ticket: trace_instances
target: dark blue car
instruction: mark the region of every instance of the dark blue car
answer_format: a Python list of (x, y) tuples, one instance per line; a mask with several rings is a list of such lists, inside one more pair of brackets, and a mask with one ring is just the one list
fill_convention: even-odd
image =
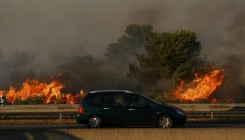
[(86, 124), (90, 128), (99, 128), (105, 125), (110, 125), (133, 126), (155, 126), (161, 128), (169, 128), (175, 126), (183, 126), (186, 122), (187, 117), (182, 109), (172, 106), (166, 104), (162, 104), (155, 101), (141, 94), (140, 94), (125, 90), (102, 90), (100, 91), (93, 91), (88, 93), (84, 98), (79, 105), (79, 111), (76, 119), (78, 124)]

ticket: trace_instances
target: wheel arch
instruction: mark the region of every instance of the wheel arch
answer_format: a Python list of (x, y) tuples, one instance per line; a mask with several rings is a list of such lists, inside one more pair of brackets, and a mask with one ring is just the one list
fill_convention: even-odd
[(104, 125), (104, 117), (103, 119), (102, 115), (98, 114), (94, 113), (96, 114), (91, 114), (87, 117), (86, 122), (88, 122), (89, 118), (92, 116), (99, 116), (100, 117), (102, 121), (102, 125)]
[(156, 119), (155, 124), (157, 126), (158, 121), (161, 116), (166, 115), (170, 116), (172, 118), (173, 124), (174, 126), (175, 124), (175, 120), (172, 114), (171, 116), (171, 113), (168, 113), (164, 112), (164, 113), (159, 114)]

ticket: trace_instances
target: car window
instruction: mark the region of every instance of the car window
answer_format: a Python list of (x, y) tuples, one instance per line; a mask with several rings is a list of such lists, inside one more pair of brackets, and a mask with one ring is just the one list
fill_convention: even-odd
[(146, 96), (142, 95), (140, 96), (143, 96), (147, 101), (147, 103), (149, 99), (149, 103), (150, 102), (156, 106), (157, 106), (158, 103), (158, 105), (162, 104)]
[(151, 107), (153, 107), (157, 106), (157, 104), (148, 99), (145, 99), (147, 105)]
[(128, 94), (126, 97), (126, 105), (129, 106), (140, 106), (138, 107), (143, 106), (147, 103), (146, 102), (145, 99), (143, 97), (136, 95), (132, 95)]
[(91, 95), (88, 101), (88, 104), (95, 105), (102, 105), (102, 95), (98, 95), (100, 94), (96, 95)]
[(123, 94), (109, 94), (105, 95), (104, 101), (104, 105), (113, 106), (125, 106), (125, 102), (123, 96), (124, 98)]

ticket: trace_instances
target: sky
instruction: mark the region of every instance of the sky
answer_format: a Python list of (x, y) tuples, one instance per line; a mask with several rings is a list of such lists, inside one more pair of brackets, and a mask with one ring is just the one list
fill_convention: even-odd
[(233, 24), (235, 16), (239, 13), (244, 14), (245, 1), (241, 0), (176, 0), (135, 0), (133, 1), (127, 0), (41, 0), (0, 0), (0, 47), (3, 54), (8, 54), (17, 51), (35, 54), (47, 57), (54, 54), (69, 55), (86, 55), (103, 56), (109, 43), (116, 42), (119, 37), (123, 34), (127, 25), (135, 23), (140, 24), (150, 24), (154, 27), (154, 31), (163, 32), (174, 32), (180, 30), (190, 30), (195, 32), (202, 44), (202, 55), (207, 55), (211, 60), (221, 53), (226, 53), (223, 46), (220, 43), (227, 39), (230, 34), (228, 28)]

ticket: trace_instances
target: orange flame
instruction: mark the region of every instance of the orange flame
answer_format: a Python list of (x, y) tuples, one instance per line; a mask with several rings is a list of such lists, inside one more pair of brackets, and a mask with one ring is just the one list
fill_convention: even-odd
[[(20, 99), (20, 100), (24, 101), (28, 100), (28, 98), (37, 96), (44, 96), (45, 98), (44, 104), (54, 104), (56, 103), (56, 99), (61, 99), (61, 102), (67, 104), (72, 104), (77, 103), (79, 99), (83, 98), (85, 95), (85, 94), (82, 89), (80, 93), (76, 95), (72, 95), (71, 93), (65, 95), (65, 94), (60, 92), (60, 90), (66, 86), (61, 83), (61, 82), (54, 79), (54, 77), (52, 77), (53, 81), (49, 84), (35, 80), (27, 79), (24, 83), (23, 81), (22, 86), (20, 90), (16, 90), (12, 85), (8, 91), (0, 90), (0, 95), (4, 95), (6, 98), (6, 100), (13, 104), (15, 103), (16, 99)], [(60, 77), (63, 74), (59, 74)]]
[(207, 74), (201, 77), (198, 77), (198, 74), (195, 74), (196, 78), (189, 84), (185, 84), (185, 82), (183, 81), (181, 82), (180, 87), (173, 92), (173, 100), (188, 101), (195, 101), (203, 99), (208, 99), (208, 98), (217, 87), (221, 85), (224, 77), (224, 70), (214, 70), (211, 74)]
[(234, 103), (234, 100), (231, 98), (227, 98), (226, 101), (228, 103)]
[(218, 99), (214, 98), (211, 100), (211, 104), (212, 102), (213, 104), (217, 102), (217, 100)]

